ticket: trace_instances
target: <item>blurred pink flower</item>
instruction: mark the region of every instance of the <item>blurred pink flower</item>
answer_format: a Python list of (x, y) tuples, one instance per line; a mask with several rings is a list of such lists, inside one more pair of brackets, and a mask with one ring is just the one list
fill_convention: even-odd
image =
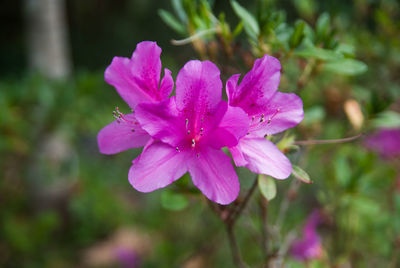
[[(161, 61), (160, 59), (161, 49), (155, 42), (145, 41), (138, 44), (131, 58), (114, 57), (110, 65), (105, 72), (105, 81), (114, 87), (133, 112), (137, 104), (144, 102), (156, 102), (167, 99), (173, 89), (173, 81), (171, 73), (168, 69), (164, 69), (165, 74), (160, 83), (161, 67)], [(141, 128), (136, 119), (134, 112), (124, 115), (117, 109), (114, 113), (116, 120), (102, 129), (99, 133), (97, 138), (100, 152), (104, 154), (114, 154), (129, 149), (143, 146), (150, 140), (150, 136)]]
[(382, 129), (376, 133), (367, 138), (366, 143), (367, 147), (376, 151), (386, 158), (390, 158), (400, 156), (400, 129)]
[(256, 60), (252, 69), (243, 78), (238, 86), (239, 74), (234, 75), (226, 82), (226, 90), (230, 107), (241, 107), (247, 114), (250, 127), (246, 136), (240, 139), (238, 145), (229, 148), (237, 166), (245, 166), (255, 173), (268, 175), (280, 179), (286, 179), (291, 173), (292, 168), (290, 162), (282, 152), (271, 142), (263, 137), (266, 135), (270, 135), (278, 133), (295, 126), (302, 121), (304, 116), (302, 100), (296, 95), (291, 93), (282, 93), (277, 91), (280, 80), (280, 74), (281, 66), (279, 60), (271, 56), (266, 55), (262, 58)]
[(302, 238), (294, 241), (291, 247), (290, 252), (293, 257), (299, 260), (305, 261), (308, 260), (322, 258), (323, 250), (320, 237), (316, 230), (322, 219), (320, 214), (318, 211), (314, 211), (308, 218), (306, 224), (303, 229)]
[(239, 192), (239, 181), (230, 159), (220, 148), (227, 146), (235, 146), (240, 138), (246, 134), (248, 129), (248, 122), (246, 114), (240, 108), (230, 107), (222, 99), (222, 83), (220, 79), (220, 72), (214, 64), (208, 61), (189, 61), (180, 71), (176, 80), (176, 97), (157, 103), (143, 103), (138, 105), (136, 109), (136, 116), (143, 129), (151, 135), (153, 139), (144, 149), (141, 155), (134, 161), (129, 173), (129, 181), (136, 190), (143, 192), (149, 192), (166, 186), (178, 179), (188, 171), (191, 175), (194, 184), (208, 199), (221, 204), (228, 204), (235, 200)]

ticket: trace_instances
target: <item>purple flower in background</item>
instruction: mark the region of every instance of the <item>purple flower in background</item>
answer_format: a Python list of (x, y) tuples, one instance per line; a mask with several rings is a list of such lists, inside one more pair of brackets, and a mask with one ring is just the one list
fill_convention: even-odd
[(143, 103), (138, 105), (136, 109), (136, 117), (143, 129), (152, 136), (153, 141), (146, 146), (140, 156), (134, 160), (129, 173), (129, 181), (136, 190), (143, 192), (149, 192), (166, 186), (178, 179), (188, 171), (191, 175), (193, 183), (208, 199), (221, 204), (227, 204), (235, 200), (239, 192), (239, 181), (230, 159), (220, 148), (227, 146), (232, 147), (237, 145), (239, 139), (247, 133), (249, 124), (246, 114), (238, 107), (228, 107), (226, 102), (222, 100), (222, 84), (218, 68), (212, 62), (189, 61), (180, 71), (176, 80), (176, 96), (158, 103)]
[[(161, 48), (154, 42), (145, 41), (138, 44), (131, 58), (114, 57), (111, 64), (105, 71), (105, 78), (106, 82), (115, 87), (117, 91), (120, 95), (133, 111), (138, 104), (144, 102), (157, 102), (167, 99), (173, 89), (173, 79), (169, 70), (165, 69), (165, 74), (160, 83), (161, 69), (161, 59), (160, 61)], [(97, 136), (100, 152), (104, 154), (114, 154), (132, 148), (144, 146), (150, 140), (150, 136), (141, 128), (137, 121), (134, 113), (123, 114), (117, 109), (114, 113), (116, 120), (102, 129)]]
[(115, 254), (122, 268), (136, 268), (140, 267), (140, 259), (137, 255), (133, 250), (128, 248), (121, 247), (116, 249)]
[(314, 211), (308, 218), (303, 230), (302, 239), (296, 240), (293, 243), (290, 250), (291, 255), (296, 259), (304, 261), (308, 260), (315, 259), (322, 257), (323, 251), (321, 243), (321, 239), (316, 230), (318, 226), (322, 220), (320, 213), (318, 211)]
[(400, 156), (400, 129), (381, 129), (380, 131), (369, 137), (366, 141), (366, 145), (367, 147), (376, 151), (386, 158), (390, 158)]
[(266, 55), (262, 58), (256, 60), (252, 69), (243, 78), (238, 86), (238, 82), (240, 74), (234, 75), (226, 82), (226, 89), (230, 107), (241, 107), (247, 114), (250, 127), (246, 136), (240, 139), (238, 145), (229, 148), (237, 166), (245, 166), (255, 173), (268, 175), (280, 179), (287, 178), (291, 173), (291, 163), (281, 151), (271, 142), (263, 137), (267, 135), (275, 134), (297, 125), (304, 117), (302, 100), (296, 95), (291, 93), (285, 93), (277, 92), (280, 80), (280, 72), (281, 68), (279, 60), (271, 56)]

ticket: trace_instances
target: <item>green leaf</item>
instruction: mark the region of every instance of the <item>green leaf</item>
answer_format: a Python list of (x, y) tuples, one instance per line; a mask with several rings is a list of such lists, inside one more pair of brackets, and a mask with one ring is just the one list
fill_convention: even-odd
[(315, 123), (320, 122), (325, 118), (326, 114), (324, 108), (321, 106), (315, 106), (305, 109), (304, 114), (304, 119), (302, 122), (303, 125), (309, 126)]
[(170, 191), (164, 191), (161, 196), (161, 203), (164, 208), (170, 210), (176, 211), (183, 210), (188, 204), (188, 200), (184, 195)]
[(372, 125), (377, 128), (395, 128), (400, 127), (400, 114), (396, 112), (392, 111), (386, 111), (377, 115), (377, 118), (372, 120)]
[(277, 191), (275, 180), (270, 177), (263, 174), (260, 174), (258, 177), (258, 186), (263, 197), (270, 201), (275, 198)]
[(233, 9), (236, 14), (241, 20), (247, 33), (254, 39), (256, 40), (260, 32), (260, 29), (257, 21), (254, 16), (238, 3), (236, 1), (232, 0), (231, 3)]
[(326, 61), (335, 61), (343, 58), (343, 54), (330, 50), (321, 48), (313, 46), (309, 46), (300, 50), (296, 51), (295, 55), (305, 58), (315, 58)]
[(303, 169), (296, 165), (292, 165), (292, 173), (295, 178), (305, 183), (309, 184), (313, 183), (312, 182), (309, 176)]
[(335, 50), (335, 51), (344, 55), (344, 56), (348, 56), (353, 57), (355, 56), (355, 47), (353, 45), (345, 44), (339, 44)]
[(185, 28), (172, 14), (165, 10), (160, 9), (159, 11), (158, 9), (158, 13), (162, 20), (171, 28), (177, 32), (181, 34), (185, 34), (186, 32)]
[(360, 61), (352, 59), (341, 59), (339, 60), (327, 63), (324, 66), (325, 70), (331, 71), (337, 73), (347, 75), (358, 75), (367, 71), (367, 65), (364, 63)]
[(289, 41), (290, 47), (295, 48), (300, 44), (303, 39), (305, 34), (304, 35), (305, 22), (303, 21), (297, 21), (292, 35), (291, 36)]
[(330, 29), (330, 17), (328, 13), (325, 13), (321, 14), (316, 23), (316, 33), (318, 38), (322, 41), (327, 37)]
[(187, 18), (186, 13), (183, 7), (181, 0), (172, 0), (172, 5), (173, 7), (175, 12), (179, 18), (182, 22), (187, 22)]

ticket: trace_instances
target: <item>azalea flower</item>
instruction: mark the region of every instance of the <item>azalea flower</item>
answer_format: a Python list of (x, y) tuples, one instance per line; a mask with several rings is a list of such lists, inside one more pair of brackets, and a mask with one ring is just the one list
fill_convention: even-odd
[(320, 213), (317, 211), (313, 211), (308, 218), (303, 230), (303, 235), (302, 239), (296, 240), (293, 243), (290, 251), (293, 257), (299, 260), (305, 261), (308, 260), (321, 258), (323, 254), (323, 250), (320, 237), (316, 230), (318, 226), (322, 220)]
[(400, 155), (400, 128), (395, 129), (382, 129), (378, 132), (371, 136), (366, 140), (366, 145), (367, 147), (376, 151), (380, 153), (383, 157), (388, 158), (392, 158)]
[[(173, 81), (171, 73), (168, 69), (164, 69), (164, 76), (160, 84), (161, 66), (161, 61), (160, 59), (161, 49), (155, 42), (145, 41), (138, 44), (131, 58), (118, 57), (114, 57), (111, 64), (105, 71), (105, 81), (114, 87), (120, 95), (133, 111), (138, 104), (144, 102), (158, 102), (167, 99), (173, 89)], [(132, 148), (144, 146), (150, 140), (150, 136), (141, 128), (136, 119), (134, 112), (127, 114), (122, 114), (117, 107), (114, 113), (116, 120), (102, 129), (99, 133), (97, 138), (100, 152), (104, 154), (114, 154)]]
[(250, 127), (246, 136), (240, 139), (238, 145), (229, 148), (237, 166), (245, 166), (255, 173), (268, 175), (280, 179), (287, 178), (291, 173), (292, 168), (290, 162), (282, 152), (270, 141), (264, 138), (267, 135), (272, 135), (278, 133), (295, 126), (302, 121), (304, 116), (302, 100), (296, 95), (291, 93), (282, 93), (277, 91), (280, 80), (280, 74), (281, 66), (279, 60), (271, 56), (266, 55), (262, 58), (256, 60), (253, 67), (243, 78), (238, 86), (239, 74), (234, 75), (226, 82), (226, 89), (230, 107), (241, 107), (247, 114)]
[(176, 79), (176, 96), (157, 103), (142, 103), (136, 106), (136, 118), (144, 130), (151, 135), (153, 140), (145, 147), (141, 155), (134, 161), (129, 173), (129, 181), (136, 190), (143, 192), (149, 192), (167, 186), (189, 171), (193, 182), (208, 199), (221, 204), (228, 204), (235, 200), (239, 192), (239, 181), (230, 159), (220, 148), (227, 146), (232, 147), (237, 145), (239, 139), (247, 133), (249, 124), (246, 114), (239, 107), (228, 107), (227, 103), (222, 100), (222, 83), (220, 79), (220, 72), (214, 64), (208, 61), (189, 61), (180, 71)]

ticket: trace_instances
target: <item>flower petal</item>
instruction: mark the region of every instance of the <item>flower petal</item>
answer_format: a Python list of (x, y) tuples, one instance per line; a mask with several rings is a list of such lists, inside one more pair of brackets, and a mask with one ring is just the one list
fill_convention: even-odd
[(241, 108), (228, 106), (228, 108), (222, 119), (217, 127), (214, 132), (207, 136), (205, 138), (210, 145), (217, 149), (224, 147), (231, 147), (237, 145), (240, 138), (241, 138), (247, 134), (249, 127), (249, 120), (247, 115)]
[(159, 139), (166, 143), (170, 144), (172, 146), (177, 146), (184, 137), (185, 131), (185, 120), (180, 118), (177, 111), (175, 101), (175, 97), (171, 97), (171, 98), (161, 102), (157, 103), (145, 103), (139, 104), (136, 108), (136, 116), (142, 127), (145, 130), (155, 139)]
[(187, 130), (192, 133), (199, 133), (201, 128), (207, 129), (211, 129), (211, 125), (215, 125), (222, 118), (223, 113), (219, 114), (218, 118), (214, 118), (217, 112), (220, 111), (220, 104), (222, 96), (222, 83), (220, 79), (220, 72), (215, 64), (208, 61), (189, 61), (180, 71), (176, 80), (176, 104), (177, 108), (181, 113), (182, 118), (187, 119)]
[(228, 96), (230, 96), (230, 105), (240, 107), (251, 116), (254, 112), (254, 109), (261, 105), (267, 103), (277, 90), (279, 85), (281, 66), (279, 60), (271, 56), (266, 55), (262, 58), (256, 60), (252, 68), (244, 77), (240, 83), (240, 85), (235, 87), (234, 82), (238, 80), (235, 76), (228, 80), (227, 87), (230, 93)]
[[(243, 159), (247, 161), (246, 167), (252, 171), (258, 174), (265, 174), (273, 177), (279, 179), (285, 179), (291, 174), (292, 168), (290, 161), (286, 157), (272, 142), (263, 138), (253, 137), (243, 137), (239, 142), (239, 143), (233, 151), (238, 150), (242, 153), (240, 154), (231, 154), (238, 163), (244, 163)], [(230, 148), (231, 152), (233, 150)]]
[[(261, 110), (256, 116), (256, 122), (251, 124), (252, 125), (249, 131), (254, 135), (262, 137), (266, 135), (272, 135), (293, 127), (300, 123), (304, 117), (303, 104), (301, 98), (295, 94), (291, 93), (286, 93), (276, 92), (270, 100)], [(263, 122), (260, 122), (259, 118), (262, 114), (263, 119), (264, 117)]]
[(137, 161), (134, 160), (131, 168), (130, 168), (128, 177), (131, 184), (135, 189), (141, 192), (150, 192), (160, 188), (162, 188), (170, 184), (184, 175), (187, 171), (186, 160), (188, 156), (186, 152), (177, 152), (174, 148), (169, 145), (156, 140), (144, 150)]
[(237, 198), (240, 189), (238, 177), (232, 165), (229, 157), (225, 153), (220, 150), (217, 150), (207, 147), (201, 150), (198, 157), (190, 157), (188, 166), (194, 185), (201, 190), (202, 193), (209, 199), (217, 203), (225, 205), (230, 203)]
[(104, 127), (98, 134), (97, 139), (100, 152), (104, 154), (114, 154), (133, 148), (140, 147), (146, 144), (150, 138), (150, 137), (138, 124), (134, 124), (136, 121), (134, 114), (127, 114), (123, 116), (127, 121), (119, 120), (119, 124), (116, 120)]
[(171, 75), (171, 71), (169, 69), (165, 68), (164, 71), (164, 76), (162, 80), (161, 79), (160, 90), (160, 97), (162, 100), (167, 99), (170, 95), (173, 89), (174, 83), (173, 79)]
[(110, 65), (105, 72), (105, 78), (106, 82), (115, 87), (117, 91), (133, 110), (138, 103), (152, 101), (159, 101), (163, 99), (169, 90), (171, 90), (170, 83), (169, 72), (166, 72), (166, 84), (160, 92), (159, 87), (161, 68), (161, 59), (160, 61), (161, 48), (154, 42), (145, 41), (138, 44), (133, 54), (131, 59), (120, 57), (115, 57)]

